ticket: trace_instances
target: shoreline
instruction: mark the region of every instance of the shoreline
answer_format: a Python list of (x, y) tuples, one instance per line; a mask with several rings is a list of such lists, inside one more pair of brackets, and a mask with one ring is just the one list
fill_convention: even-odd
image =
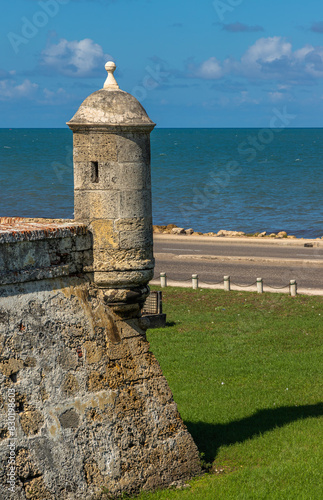
[(273, 240), (280, 240), (284, 239), (295, 240), (304, 240), (319, 241), (323, 240), (323, 236), (314, 238), (298, 237), (294, 235), (288, 235), (286, 231), (282, 231), (275, 233), (267, 233), (267, 231), (251, 233), (246, 233), (242, 231), (220, 230), (217, 232), (207, 232), (205, 233), (196, 231), (192, 228), (185, 229), (174, 224), (170, 224), (166, 225), (153, 225), (153, 232), (154, 234), (190, 236), (198, 236), (224, 238), (232, 238), (236, 239), (243, 238)]

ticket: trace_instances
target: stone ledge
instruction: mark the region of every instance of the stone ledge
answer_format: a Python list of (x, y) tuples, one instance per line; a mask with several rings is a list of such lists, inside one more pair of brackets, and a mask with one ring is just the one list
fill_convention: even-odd
[(73, 220), (55, 219), (34, 219), (2, 217), (0, 221), (0, 284), (4, 285), (49, 279), (76, 274), (83, 273), (83, 266), (91, 266), (93, 258), (92, 253), (92, 236), (83, 222), (77, 222)]
[(77, 235), (83, 235), (87, 234), (87, 225), (70, 219), (51, 219), (31, 218), (9, 217), (0, 217), (0, 244), (5, 243), (14, 243), (18, 241), (32, 241), (51, 238), (64, 238)]

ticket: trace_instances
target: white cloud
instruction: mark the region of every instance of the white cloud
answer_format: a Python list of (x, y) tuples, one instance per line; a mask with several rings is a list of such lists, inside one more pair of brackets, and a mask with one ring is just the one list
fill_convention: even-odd
[(305, 65), (305, 69), (307, 73), (315, 78), (323, 78), (323, 47), (318, 47), (314, 47), (305, 55), (304, 59)]
[(254, 65), (259, 67), (263, 63), (269, 63), (282, 58), (283, 57), (290, 57), (292, 52), (292, 48), (291, 44), (285, 41), (280, 37), (267, 38), (261, 38), (256, 41), (255, 44), (250, 47), (242, 57), (241, 60), (242, 64), (247, 66)]
[(101, 46), (88, 39), (69, 41), (61, 38), (57, 44), (51, 44), (41, 52), (41, 64), (46, 67), (66, 76), (74, 77), (86, 77), (95, 75), (97, 69), (102, 70), (106, 61), (112, 59), (109, 54), (105, 54)]
[(298, 60), (303, 60), (310, 52), (314, 50), (314, 47), (311, 45), (307, 44), (307, 45), (300, 49), (295, 51), (294, 53), (294, 57)]
[(223, 75), (223, 69), (222, 69), (220, 64), (216, 58), (212, 57), (202, 63), (196, 70), (194, 76), (204, 79), (217, 79), (222, 77)]
[(58, 88), (57, 90), (51, 90), (47, 88), (42, 88), (37, 84), (32, 82), (28, 79), (26, 79), (21, 83), (9, 78), (0, 79), (0, 101), (12, 101), (24, 99), (31, 101), (37, 104), (56, 105), (61, 104), (74, 97), (70, 95), (62, 88)]
[(38, 84), (32, 83), (29, 79), (25, 79), (21, 84), (17, 84), (15, 80), (4, 79), (0, 81), (0, 100), (4, 101), (5, 100), (17, 99), (24, 98), (32, 98), (38, 90)]
[(311, 45), (307, 45), (293, 52), (292, 44), (281, 37), (277, 37), (262, 38), (258, 39), (253, 45), (249, 47), (239, 60), (232, 59), (228, 58), (223, 61), (219, 61), (216, 57), (212, 57), (198, 65), (191, 64), (187, 66), (188, 76), (203, 79), (212, 79), (216, 80), (226, 76), (233, 75), (247, 78), (249, 80), (268, 80), (277, 81), (284, 84), (297, 84), (312, 83), (315, 78), (323, 78), (323, 46), (314, 47)]

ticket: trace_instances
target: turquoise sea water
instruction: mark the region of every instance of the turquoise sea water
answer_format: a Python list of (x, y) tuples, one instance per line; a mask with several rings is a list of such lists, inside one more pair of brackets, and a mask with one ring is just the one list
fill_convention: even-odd
[[(151, 137), (152, 160), (153, 208), (154, 224), (174, 223), (179, 226), (190, 227), (203, 232), (223, 229), (250, 232), (261, 231), (274, 232), (284, 230), (297, 236), (316, 237), (323, 235), (323, 129), (285, 129), (281, 130), (235, 129), (155, 129)], [(0, 129), (0, 216), (48, 217), (53, 218), (73, 218), (72, 132), (67, 129)]]

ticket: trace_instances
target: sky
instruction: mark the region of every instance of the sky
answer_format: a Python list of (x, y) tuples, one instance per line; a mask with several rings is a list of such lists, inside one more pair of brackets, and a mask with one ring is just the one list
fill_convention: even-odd
[(103, 86), (106, 76), (105, 61), (114, 60), (117, 66), (115, 76), (121, 89), (134, 95), (142, 104), (158, 127), (269, 127), (274, 116), (280, 116), (291, 127), (322, 127), (323, 118), (323, 0), (98, 0), (11, 0), (2, 11), (0, 20), (1, 34), (0, 83), (0, 128), (27, 127), (64, 127), (86, 97)]

